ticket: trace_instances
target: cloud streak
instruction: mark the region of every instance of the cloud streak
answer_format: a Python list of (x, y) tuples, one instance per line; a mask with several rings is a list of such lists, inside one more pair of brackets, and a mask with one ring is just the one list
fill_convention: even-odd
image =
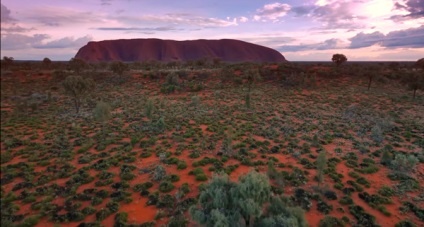
[(54, 27), (73, 25), (77, 25), (94, 23), (102, 21), (100, 15), (96, 15), (91, 12), (87, 11), (82, 11), (69, 8), (55, 7), (47, 7), (45, 8), (38, 8), (34, 9), (30, 12), (27, 12), (23, 17), (28, 20), (33, 21), (45, 26)]
[(254, 16), (254, 20), (258, 21), (259, 20), (267, 21), (269, 20), (273, 21), (277, 21), (282, 17), (283, 17), (290, 11), (291, 7), (290, 5), (284, 3), (280, 3), (276, 2), (276, 3), (267, 4), (262, 7), (263, 8), (257, 9), (257, 13)]
[(276, 48), (280, 51), (285, 52), (293, 52), (311, 50), (324, 50), (335, 49), (339, 49), (342, 47), (341, 44), (341, 40), (332, 38), (334, 39), (329, 39), (319, 43), (309, 44), (289, 45), (283, 45)]
[(133, 16), (122, 16), (114, 17), (115, 20), (123, 22), (127, 24), (138, 24), (142, 22), (159, 23), (169, 25), (167, 26), (174, 25), (180, 25), (202, 27), (207, 27), (211, 28), (216, 27), (223, 27), (234, 26), (238, 25), (237, 19), (229, 20), (225, 20), (216, 18), (208, 17), (203, 17), (192, 14), (186, 13), (169, 13), (162, 15), (147, 15), (135, 17)]
[(49, 35), (45, 34), (26, 35), (20, 34), (15, 34), (6, 34), (1, 36), (1, 46), (2, 50), (22, 50), (34, 48), (37, 49), (47, 49), (70, 48), (78, 48), (92, 40), (92, 36), (86, 36), (79, 38), (70, 37), (66, 37), (59, 39), (51, 41), (47, 41), (50, 37)]
[(417, 28), (413, 28), (402, 30), (394, 31), (390, 32), (386, 35), (380, 32), (376, 32), (368, 34), (362, 33), (362, 32), (353, 37), (349, 39), (351, 42), (349, 48), (353, 49), (373, 46), (374, 45), (379, 45), (383, 47), (390, 48), (424, 48), (424, 25)]
[(95, 28), (96, 30), (109, 31), (169, 31), (182, 30), (184, 29), (179, 29), (172, 27), (165, 26), (163, 27), (101, 27)]
[(66, 37), (56, 40), (51, 41), (44, 44), (38, 45), (33, 45), (34, 48), (41, 49), (48, 49), (67, 48), (79, 48), (94, 39), (90, 36), (89, 35), (79, 38), (70, 37)]

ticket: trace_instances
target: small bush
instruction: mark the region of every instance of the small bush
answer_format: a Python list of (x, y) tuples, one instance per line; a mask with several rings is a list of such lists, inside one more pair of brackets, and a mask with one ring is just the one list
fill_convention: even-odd
[(395, 227), (416, 227), (416, 225), (412, 222), (408, 220), (403, 220), (395, 224)]
[(395, 192), (391, 187), (387, 186), (383, 186), (383, 187), (379, 189), (378, 193), (383, 196), (389, 197), (394, 195)]
[(126, 222), (128, 221), (128, 214), (125, 212), (121, 212), (116, 214), (114, 220), (115, 222), (114, 227), (117, 227), (126, 226)]
[(206, 181), (208, 179), (206, 175), (203, 173), (201, 174), (197, 174), (195, 177), (196, 181)]
[(333, 210), (333, 206), (331, 205), (329, 205), (323, 201), (318, 201), (317, 206), (317, 210), (321, 212), (322, 213), (327, 214), (331, 211)]
[(332, 200), (337, 200), (337, 194), (333, 191), (328, 190), (324, 192), (324, 195), (327, 199)]
[(187, 163), (184, 161), (179, 161), (177, 165), (177, 169), (180, 170), (188, 168), (187, 167)]
[(392, 168), (393, 169), (397, 171), (405, 172), (409, 172), (413, 170), (418, 162), (419, 162), (418, 158), (417, 158), (413, 155), (396, 154), (395, 159), (391, 162)]
[(167, 181), (162, 181), (164, 182), (161, 182), (159, 186), (159, 190), (160, 192), (164, 192), (164, 193), (172, 191), (175, 187), (171, 182)]
[(108, 217), (108, 216), (112, 214), (112, 212), (108, 209), (103, 209), (99, 210), (96, 214), (96, 220), (98, 221), (102, 221)]
[(166, 172), (165, 168), (161, 165), (158, 165), (155, 169), (154, 173), (153, 174), (153, 180), (158, 181), (159, 181), (163, 180), (166, 176)]
[(347, 196), (343, 196), (339, 201), (340, 204), (345, 205), (349, 205), (353, 204), (353, 200), (352, 198)]
[(345, 225), (341, 220), (335, 217), (330, 216), (326, 216), (322, 219), (321, 219), (318, 225), (318, 227), (344, 227)]

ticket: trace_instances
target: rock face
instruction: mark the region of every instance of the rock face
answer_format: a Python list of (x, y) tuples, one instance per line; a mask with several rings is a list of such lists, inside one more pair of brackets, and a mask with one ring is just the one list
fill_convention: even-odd
[(110, 40), (95, 42), (90, 42), (79, 50), (75, 57), (82, 59), (88, 62), (117, 61), (129, 62), (140, 61), (146, 61), (153, 60), (166, 62), (173, 61), (186, 61), (206, 58), (211, 59), (218, 58), (226, 62), (282, 62), (286, 61), (283, 55), (274, 49), (238, 40), (225, 39), (219, 40), (195, 40), (183, 41), (152, 39), (123, 39), (119, 40)]

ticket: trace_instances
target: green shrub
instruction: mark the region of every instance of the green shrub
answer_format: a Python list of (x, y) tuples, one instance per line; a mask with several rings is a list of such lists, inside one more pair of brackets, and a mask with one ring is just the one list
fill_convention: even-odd
[(144, 190), (146, 190), (152, 187), (153, 185), (153, 183), (149, 182), (144, 182), (146, 183), (138, 184), (134, 185), (133, 190), (136, 192), (140, 192)]
[(91, 201), (91, 205), (95, 206), (101, 204), (103, 201), (103, 199), (99, 197), (93, 197)]
[(161, 182), (159, 186), (159, 190), (160, 192), (164, 192), (164, 193), (172, 191), (175, 187), (171, 182), (167, 181), (162, 181), (164, 182)]
[(181, 191), (185, 194), (189, 193), (190, 191), (190, 189), (188, 183), (183, 183), (180, 188), (180, 192)]
[(337, 200), (337, 195), (334, 191), (328, 190), (327, 190), (324, 192), (324, 196), (329, 200)]
[(109, 196), (109, 192), (106, 190), (103, 189), (97, 192), (96, 193), (96, 197), (101, 198), (107, 198)]
[(110, 211), (112, 213), (114, 213), (118, 211), (120, 207), (119, 203), (112, 201), (111, 201), (107, 203), (106, 206)]
[(90, 215), (96, 213), (96, 209), (95, 208), (91, 206), (86, 206), (88, 207), (83, 208), (81, 212), (85, 215), (88, 216), (86, 215)]
[(391, 163), (392, 169), (403, 172), (409, 172), (413, 170), (418, 162), (419, 162), (418, 158), (417, 158), (413, 155), (396, 154), (395, 158)]
[(200, 174), (195, 175), (196, 182), (197, 181), (206, 181), (208, 179), (206, 175), (207, 174), (202, 173)]
[(102, 209), (98, 211), (95, 216), (96, 216), (96, 220), (98, 221), (102, 221), (108, 217), (108, 216), (112, 214), (112, 212), (108, 209)]
[(318, 225), (318, 227), (344, 227), (345, 225), (341, 220), (335, 217), (330, 216), (326, 216), (322, 219), (321, 219)]
[(390, 187), (388, 186), (382, 186), (378, 191), (379, 194), (383, 196), (389, 197), (394, 195), (395, 191)]
[(414, 204), (410, 202), (406, 201), (407, 202), (403, 202), (403, 206), (400, 208), (403, 210), (412, 211), (417, 217), (420, 221), (424, 221), (424, 209), (422, 209)]
[(158, 210), (155, 215), (154, 218), (154, 220), (158, 220), (163, 218), (167, 216), (165, 215), (167, 215), (165, 211), (161, 210)]
[(318, 201), (317, 206), (317, 210), (321, 212), (322, 213), (327, 214), (331, 211), (333, 210), (333, 206), (331, 205), (329, 205), (323, 201)]
[(418, 226), (409, 220), (402, 220), (395, 224), (395, 227), (415, 227)]
[(178, 175), (174, 174), (167, 176), (166, 179), (172, 182), (176, 182), (180, 180), (180, 177)]
[(153, 175), (153, 180), (158, 181), (159, 181), (163, 180), (166, 176), (166, 172), (165, 168), (161, 165), (158, 165), (155, 169)]
[(351, 197), (347, 196), (343, 196), (339, 201), (340, 204), (345, 205), (349, 205), (353, 204), (353, 199)]
[[(34, 226), (39, 222), (40, 216), (38, 215), (32, 215), (34, 216), (30, 216), (26, 218), (25, 218), (19, 226), (26, 227), (30, 227)], [(3, 218), (2, 216), (2, 220), (3, 222)]]
[(355, 178), (355, 179), (360, 177), (360, 176), (357, 172), (351, 171), (347, 174), (353, 178)]
[(167, 225), (167, 227), (176, 227), (187, 226), (189, 221), (188, 220), (184, 215), (180, 214), (170, 217), (169, 221)]
[(93, 116), (97, 121), (104, 122), (110, 119), (111, 117), (111, 109), (112, 109), (110, 105), (104, 102), (101, 101), (97, 103), (96, 106), (93, 111)]
[(356, 182), (365, 186), (368, 188), (370, 187), (370, 183), (363, 177), (360, 177), (356, 179)]
[(120, 212), (115, 215), (114, 221), (115, 223), (114, 222), (114, 227), (117, 227), (126, 226), (126, 222), (128, 221), (128, 214), (125, 212)]

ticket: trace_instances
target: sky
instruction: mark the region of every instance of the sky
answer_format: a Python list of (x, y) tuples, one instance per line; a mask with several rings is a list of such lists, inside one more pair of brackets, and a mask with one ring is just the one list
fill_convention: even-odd
[(282, 1), (266, 0), (115, 0), (1, 0), (1, 55), (11, 57), (17, 60), (41, 60), (45, 57), (55, 60), (68, 60), (74, 57), (79, 48), (91, 41), (118, 39), (151, 38), (182, 40), (205, 39), (237, 39), (269, 47), (278, 50), (290, 61), (330, 61), (333, 54), (338, 53), (345, 54), (349, 61), (415, 61), (424, 57), (424, 0), (286, 0)]

